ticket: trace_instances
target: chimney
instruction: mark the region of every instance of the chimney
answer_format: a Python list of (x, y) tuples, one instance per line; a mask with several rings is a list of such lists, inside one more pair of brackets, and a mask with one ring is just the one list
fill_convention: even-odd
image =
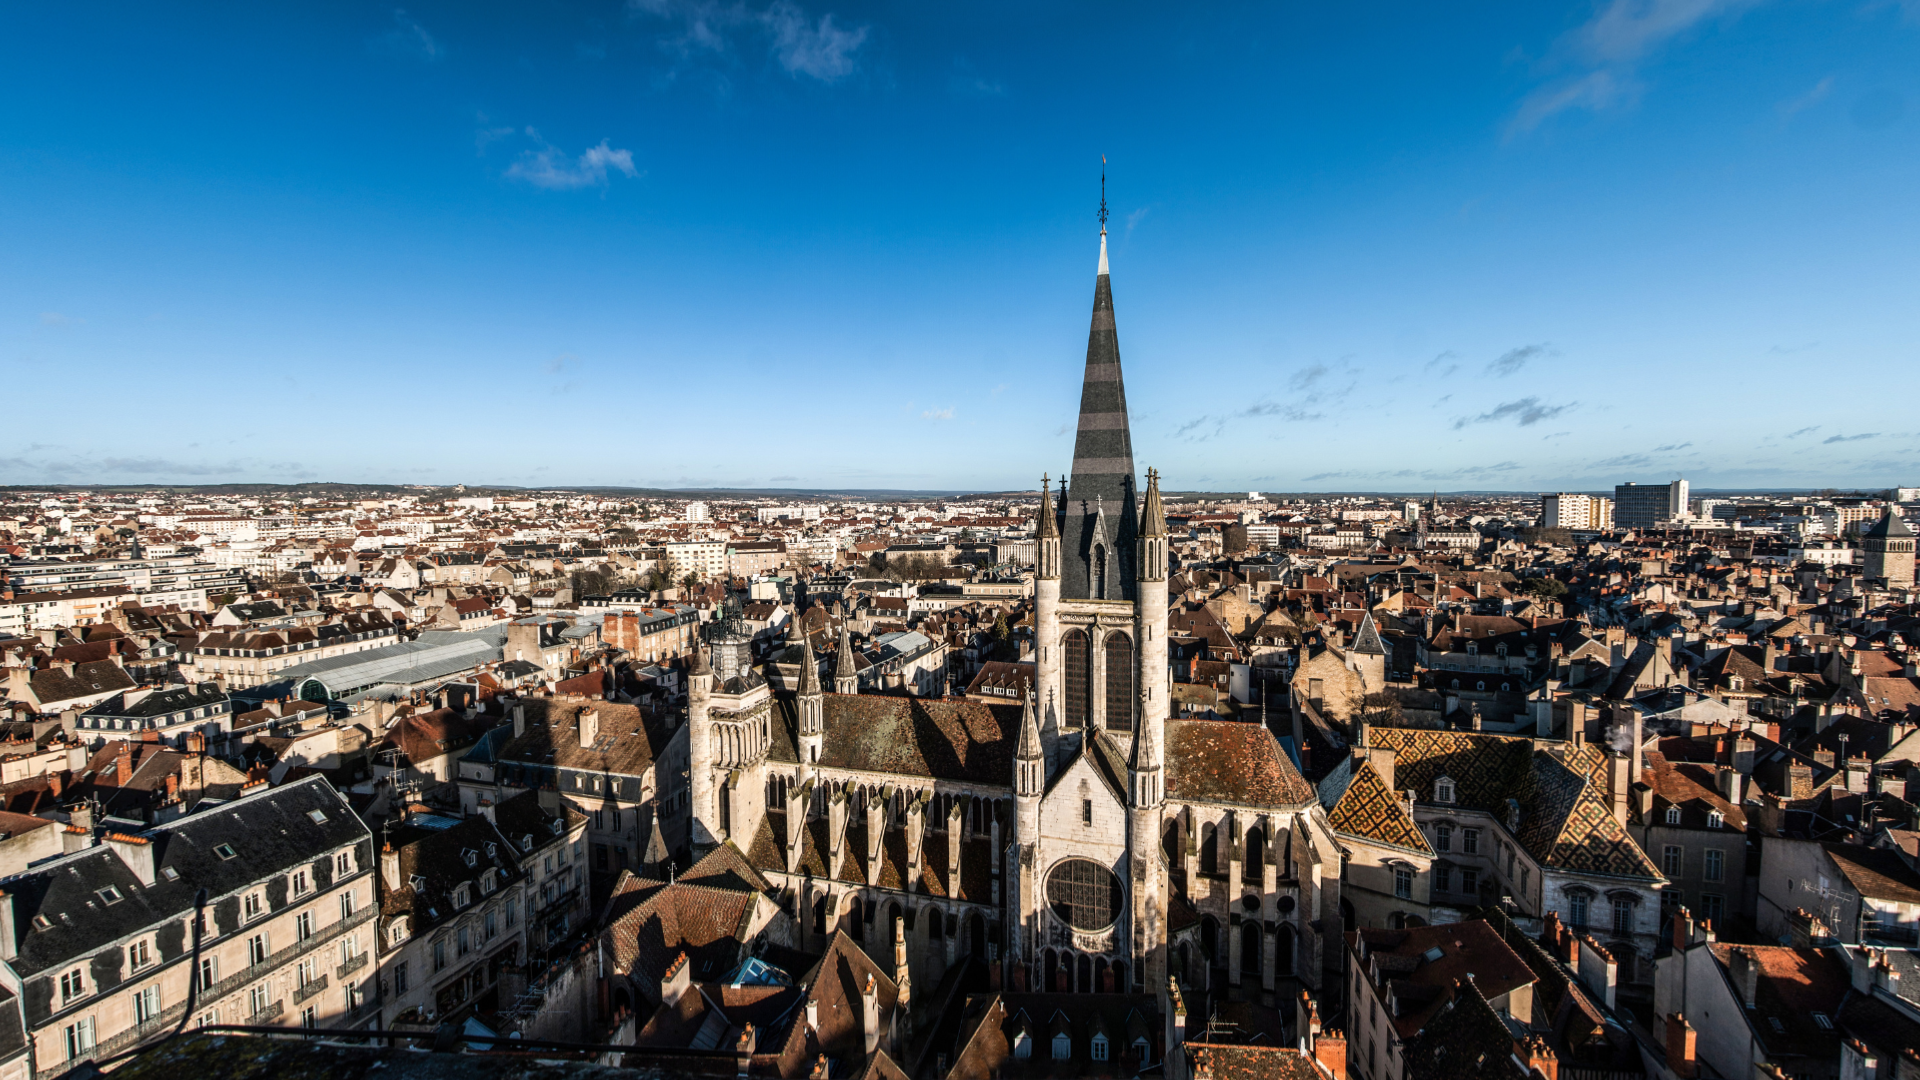
[(396, 891), (401, 887), (400, 860), (399, 854), (388, 841), (383, 846), (380, 859), (381, 875), (388, 891)]
[(518, 739), (525, 735), (526, 728), (525, 707), (524, 702), (516, 702), (513, 707), (512, 714), (514, 738)]
[(1746, 948), (1736, 948), (1731, 951), (1728, 962), (1730, 979), (1737, 994), (1746, 1008), (1755, 1007), (1759, 969), (1758, 959)]
[(1666, 1059), (1668, 1067), (1678, 1078), (1693, 1078), (1698, 1076), (1697, 1049), (1697, 1032), (1681, 1013), (1673, 1013), (1666, 1018)]
[(678, 1003), (690, 988), (690, 963), (687, 953), (683, 951), (676, 956), (661, 977), (660, 988), (662, 1009), (672, 1008)]
[(1628, 789), (1630, 785), (1629, 773), (1631, 762), (1629, 755), (1609, 752), (1607, 756), (1607, 769), (1608, 793), (1611, 801), (1613, 815), (1624, 828), (1628, 823)]
[(1743, 786), (1744, 776), (1732, 766), (1717, 766), (1716, 771), (1717, 788), (1722, 797), (1737, 808), (1743, 803)]
[(1878, 950), (1867, 945), (1849, 951), (1852, 987), (1855, 992), (1870, 996), (1873, 988), (1873, 970)]
[(579, 744), (582, 749), (591, 749), (598, 738), (598, 729), (599, 717), (597, 709), (585, 709), (578, 715), (577, 724), (577, 729)]
[(1743, 732), (1734, 740), (1731, 757), (1731, 764), (1743, 777), (1752, 773), (1757, 745), (1750, 736)]
[(1676, 951), (1684, 951), (1691, 943), (1693, 932), (1693, 923), (1690, 913), (1686, 907), (1682, 906), (1676, 909), (1672, 924), (1672, 948)]
[(862, 1017), (865, 1052), (870, 1055), (877, 1049), (880, 1035), (879, 1025), (880, 1021), (877, 987), (874, 975), (869, 971), (862, 990)]
[(15, 929), (14, 897), (9, 893), (0, 892), (0, 960), (13, 961), (17, 954), (17, 943)]
[(133, 873), (143, 886), (152, 886), (156, 879), (156, 869), (153, 846), (148, 840), (119, 832), (107, 832), (105, 842)]
[(755, 1029), (753, 1024), (749, 1023), (744, 1026), (736, 1043), (735, 1052), (736, 1076), (737, 1080), (745, 1080), (749, 1075), (752, 1056), (755, 1049)]
[(1558, 1080), (1558, 1058), (1541, 1035), (1530, 1034), (1514, 1042), (1514, 1056), (1521, 1064), (1529, 1069), (1529, 1076), (1537, 1076), (1549, 1080)]

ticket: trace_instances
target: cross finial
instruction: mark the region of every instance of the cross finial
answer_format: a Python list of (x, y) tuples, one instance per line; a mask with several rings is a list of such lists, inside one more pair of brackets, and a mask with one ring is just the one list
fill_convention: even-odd
[(1106, 199), (1105, 186), (1105, 173), (1106, 159), (1103, 153), (1102, 158), (1101, 189), (1101, 198), (1098, 218), (1103, 234), (1109, 216)]

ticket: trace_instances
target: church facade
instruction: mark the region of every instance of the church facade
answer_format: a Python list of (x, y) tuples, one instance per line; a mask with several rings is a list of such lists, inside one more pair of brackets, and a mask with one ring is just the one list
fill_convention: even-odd
[(1072, 468), (1057, 490), (1045, 479), (1036, 524), (1035, 692), (1022, 704), (860, 693), (844, 632), (830, 668), (819, 657), (831, 644), (797, 634), (779, 663), (799, 672), (790, 691), (774, 691), (724, 626), (697, 659), (691, 681), (688, 788), (694, 857), (731, 843), (778, 889), (809, 949), (843, 930), (882, 964), (894, 962), (896, 937), (905, 944), (900, 986), (931, 988), (957, 964), (979, 960), (1009, 990), (1164, 994), (1171, 978), (1189, 988), (1255, 998), (1317, 987), (1339, 961), (1341, 853), (1317, 796), (1261, 723), (1170, 717), (1168, 535), (1156, 473), (1136, 482), (1103, 228)]

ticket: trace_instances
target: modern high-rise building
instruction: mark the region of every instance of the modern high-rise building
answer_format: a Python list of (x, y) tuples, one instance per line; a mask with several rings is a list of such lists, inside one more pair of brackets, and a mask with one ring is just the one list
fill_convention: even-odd
[(1616, 485), (1613, 511), (1615, 524), (1622, 528), (1642, 528), (1660, 525), (1687, 514), (1689, 505), (1688, 482), (1682, 479), (1663, 485), (1644, 485), (1629, 483)]
[(1603, 497), (1574, 493), (1557, 493), (1543, 496), (1542, 527), (1587, 530), (1606, 530), (1613, 526), (1613, 501)]

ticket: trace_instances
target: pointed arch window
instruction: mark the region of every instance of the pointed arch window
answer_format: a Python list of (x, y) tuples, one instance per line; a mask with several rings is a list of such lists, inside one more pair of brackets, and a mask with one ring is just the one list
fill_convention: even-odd
[(1134, 729), (1137, 698), (1134, 644), (1128, 634), (1116, 631), (1108, 634), (1104, 642), (1106, 670), (1105, 675), (1105, 724), (1109, 730), (1130, 731)]
[(1093, 548), (1090, 563), (1090, 594), (1094, 599), (1106, 599), (1106, 547), (1097, 543)]
[(1090, 719), (1091, 639), (1086, 631), (1074, 628), (1063, 635), (1065, 699), (1065, 723), (1069, 726), (1085, 726)]

